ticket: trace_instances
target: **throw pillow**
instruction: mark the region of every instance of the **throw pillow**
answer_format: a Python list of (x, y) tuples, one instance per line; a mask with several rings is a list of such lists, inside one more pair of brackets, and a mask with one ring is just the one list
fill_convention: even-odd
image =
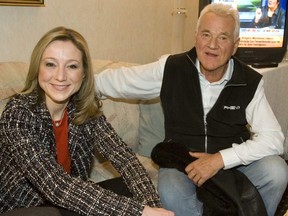
[(139, 144), (138, 153), (143, 156), (150, 157), (151, 152), (155, 145), (158, 143), (163, 141), (165, 136), (164, 127), (164, 116), (160, 100), (161, 99), (157, 98), (155, 99), (146, 101), (142, 101), (139, 106), (140, 107), (139, 138)]

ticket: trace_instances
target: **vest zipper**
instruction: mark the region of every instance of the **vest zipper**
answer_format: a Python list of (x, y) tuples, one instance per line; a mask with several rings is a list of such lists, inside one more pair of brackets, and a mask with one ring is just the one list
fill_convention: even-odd
[(208, 148), (207, 145), (208, 145), (207, 140), (207, 124), (206, 117), (205, 114), (203, 119), (204, 121), (205, 138), (205, 152), (206, 154), (208, 149), (206, 148)]

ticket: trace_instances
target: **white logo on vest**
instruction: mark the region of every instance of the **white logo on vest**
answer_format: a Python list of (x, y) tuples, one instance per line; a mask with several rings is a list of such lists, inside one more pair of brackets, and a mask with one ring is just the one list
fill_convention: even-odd
[(239, 110), (240, 108), (240, 106), (224, 106), (224, 110)]

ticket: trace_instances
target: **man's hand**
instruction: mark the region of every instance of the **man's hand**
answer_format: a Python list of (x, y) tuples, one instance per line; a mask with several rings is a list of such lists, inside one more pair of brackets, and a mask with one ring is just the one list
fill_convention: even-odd
[(214, 176), (218, 171), (224, 167), (224, 163), (222, 157), (220, 153), (211, 154), (205, 153), (194, 153), (190, 152), (190, 155), (195, 158), (199, 158), (198, 159), (189, 164), (185, 169), (189, 179), (191, 179), (195, 185), (200, 186), (206, 181), (210, 178)]
[(255, 23), (258, 23), (262, 16), (262, 12), (260, 8), (257, 8), (255, 14)]

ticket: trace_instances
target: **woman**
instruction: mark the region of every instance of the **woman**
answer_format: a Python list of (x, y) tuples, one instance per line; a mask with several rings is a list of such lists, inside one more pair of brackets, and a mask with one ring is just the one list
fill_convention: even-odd
[[(7, 212), (8, 215), (18, 212), (29, 215), (40, 211), (35, 206), (49, 206), (49, 208), (42, 207), (41, 212), (46, 211), (51, 216), (51, 206), (55, 208), (60, 215), (144, 215), (174, 215), (173, 213), (162, 208), (159, 198), (145, 170), (131, 150), (115, 132), (100, 111), (101, 105), (94, 91), (94, 81), (89, 51), (85, 39), (76, 31), (62, 27), (58, 27), (46, 33), (40, 40), (34, 49), (31, 58), (30, 66), (24, 89), (20, 94), (14, 96), (7, 104), (0, 121), (0, 165), (0, 213)], [(125, 183), (121, 185), (121, 180), (112, 181), (111, 187), (115, 182), (119, 184), (118, 191), (124, 190), (123, 194), (117, 194), (109, 190), (104, 188), (93, 182), (87, 181), (95, 147), (107, 159), (111, 162), (121, 175)]]

